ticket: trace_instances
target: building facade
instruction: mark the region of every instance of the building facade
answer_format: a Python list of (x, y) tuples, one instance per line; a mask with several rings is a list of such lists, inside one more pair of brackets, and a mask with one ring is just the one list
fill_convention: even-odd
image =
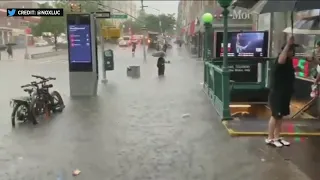
[(13, 41), (19, 44), (24, 44), (24, 39), (25, 29), (28, 28), (29, 23), (36, 23), (40, 22), (40, 18), (38, 17), (24, 17), (23, 19), (19, 17), (7, 17), (7, 13), (6, 9), (9, 8), (38, 8), (38, 3), (34, 1), (31, 0), (27, 1), (22, 1), (13, 0), (9, 1), (0, 1), (0, 45), (2, 45)]
[[(193, 53), (197, 53), (200, 58), (203, 53), (204, 29), (203, 23), (201, 23), (201, 18), (204, 13), (210, 13), (214, 16), (214, 20), (212, 25), (215, 32), (223, 30), (223, 26), (222, 9), (217, 1), (207, 1), (185, 0), (181, 0), (178, 11), (178, 15), (181, 26), (179, 37), (185, 41), (188, 48)], [(238, 9), (230, 9), (229, 21), (228, 22), (230, 31), (241, 30), (251, 30), (253, 27), (253, 22), (252, 17), (248, 10)]]

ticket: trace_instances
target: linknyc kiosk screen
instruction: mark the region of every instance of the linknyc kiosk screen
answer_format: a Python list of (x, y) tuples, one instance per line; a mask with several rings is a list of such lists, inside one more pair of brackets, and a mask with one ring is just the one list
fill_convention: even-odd
[(90, 15), (88, 14), (68, 14), (67, 17), (67, 33), (68, 37), (69, 57), (69, 70), (72, 71), (82, 71), (89, 72), (93, 70), (92, 63), (92, 47), (91, 36)]
[(82, 24), (78, 25), (68, 25), (69, 37), (69, 45), (70, 57), (71, 63), (91, 63), (92, 57), (91, 49), (90, 36), (91, 36), (90, 31), (90, 25), (85, 25)]
[[(268, 55), (268, 32), (266, 31), (250, 31), (248, 32), (228, 32), (227, 38), (228, 56), (231, 57), (267, 57)], [(223, 55), (223, 32), (217, 32), (216, 43), (216, 57), (222, 57)]]

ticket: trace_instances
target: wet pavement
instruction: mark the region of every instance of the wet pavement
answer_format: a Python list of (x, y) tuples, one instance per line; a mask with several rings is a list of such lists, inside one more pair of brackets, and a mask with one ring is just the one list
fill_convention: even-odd
[[(263, 180), (309, 180), (308, 173), (293, 160), (283, 158), (282, 152), (290, 151), (308, 140), (296, 142), (291, 147), (279, 150), (265, 146), (262, 138), (231, 138), (218, 120), (217, 115), (206, 96), (202, 91), (203, 69), (203, 63), (189, 58), (184, 50), (173, 48), (166, 59), (172, 62), (166, 66), (166, 76), (162, 78), (157, 78), (156, 65), (156, 58), (148, 57), (147, 63), (143, 63), (141, 50), (138, 46), (138, 51), (135, 58), (131, 58), (130, 49), (115, 48), (115, 71), (107, 73), (108, 84), (99, 84), (99, 97), (71, 99), (69, 95), (67, 56), (63, 55), (53, 58), (30, 61), (0, 61), (0, 80), (3, 84), (0, 99), (1, 104), (0, 115), (0, 179), (26, 180), (66, 180), (73, 179), (72, 170), (80, 169), (81, 174), (74, 179), (83, 180), (93, 179), (116, 180)], [(32, 73), (56, 77), (55, 88), (62, 94), (67, 106), (64, 112), (55, 116), (50, 120), (45, 120), (36, 126), (26, 124), (14, 129), (11, 129), (9, 101), (11, 97), (24, 95), (19, 86), (32, 80), (30, 76)], [(141, 79), (132, 79), (126, 77), (126, 66), (141, 64)], [(295, 157), (307, 152), (296, 152)]]

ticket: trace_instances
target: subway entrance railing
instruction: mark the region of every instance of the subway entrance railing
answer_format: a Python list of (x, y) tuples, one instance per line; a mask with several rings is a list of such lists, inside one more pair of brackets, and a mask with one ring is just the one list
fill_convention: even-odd
[[(222, 120), (225, 120), (224, 113), (225, 109), (223, 108), (226, 103), (232, 106), (238, 106), (246, 104), (267, 104), (268, 100), (268, 87), (270, 70), (269, 63), (272, 59), (270, 58), (236, 58), (228, 57), (228, 66), (229, 72), (225, 74), (222, 70), (222, 58), (214, 58), (208, 61), (205, 61), (204, 70), (204, 91), (209, 97), (213, 105), (217, 112), (220, 116)], [(223, 82), (223, 76), (229, 76), (230, 82), (229, 89), (224, 89)], [(223, 93), (229, 93), (230, 97), (230, 102), (225, 102), (223, 99)]]

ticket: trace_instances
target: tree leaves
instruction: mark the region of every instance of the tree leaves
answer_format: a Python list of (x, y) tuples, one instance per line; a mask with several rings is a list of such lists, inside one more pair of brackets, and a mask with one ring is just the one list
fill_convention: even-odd
[[(167, 32), (172, 33), (175, 25), (176, 23), (175, 14), (162, 14), (158, 16), (153, 14), (146, 14), (140, 13), (140, 15), (137, 19), (136, 21), (128, 20), (122, 23), (122, 27), (124, 24), (124, 29), (122, 30), (126, 33), (130, 32), (129, 31), (129, 27), (131, 30), (134, 34), (140, 34), (141, 32), (141, 28), (145, 25), (148, 31), (161, 32)], [(161, 27), (159, 22), (159, 21), (161, 21)]]
[[(58, 35), (66, 32), (66, 14), (70, 13), (70, 3), (69, 1), (61, 0), (56, 0), (50, 3), (47, 3), (49, 2), (39, 4), (39, 8), (63, 8), (64, 10), (64, 16), (62, 17), (47, 17), (49, 16), (42, 17), (40, 22), (36, 25), (31, 26), (33, 35), (37, 36), (41, 36), (43, 32), (49, 32), (55, 35)], [(81, 7), (82, 12), (90, 13), (91, 12), (95, 12), (99, 11), (98, 3), (102, 0), (98, 0), (96, 1), (77, 1), (77, 3), (82, 6)], [(109, 24), (111, 23), (107, 23), (105, 24)]]
[[(40, 22), (36, 25), (31, 26), (33, 35), (37, 36), (41, 36), (43, 32), (49, 32), (55, 35), (58, 35), (66, 31), (66, 21), (65, 16), (61, 17), (54, 17), (44, 16), (43, 18), (42, 16)], [(60, 2), (61, 1), (57, 1), (52, 4), (47, 3), (39, 4), (39, 8), (62, 8), (66, 9), (64, 11), (65, 15), (68, 11), (66, 7), (66, 3)]]

